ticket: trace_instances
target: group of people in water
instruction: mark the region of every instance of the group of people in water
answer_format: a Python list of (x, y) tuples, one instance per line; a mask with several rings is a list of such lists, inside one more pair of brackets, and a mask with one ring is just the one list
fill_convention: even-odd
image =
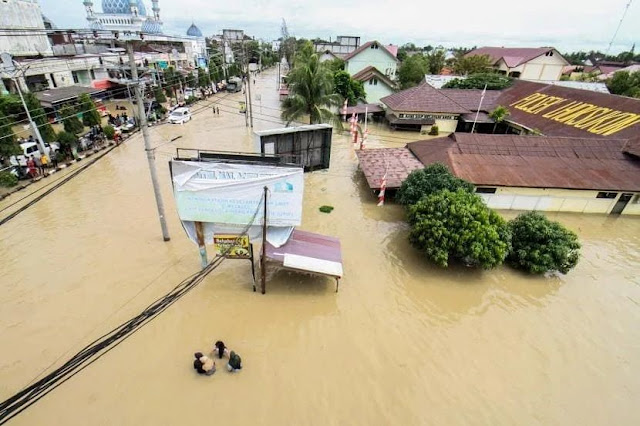
[[(227, 357), (228, 361), (226, 367), (229, 372), (236, 372), (242, 369), (242, 364), (241, 357), (235, 352), (228, 349), (222, 341), (217, 341), (214, 345), (214, 349), (212, 354), (214, 358), (222, 359)], [(196, 352), (194, 355), (195, 359), (193, 363), (193, 368), (198, 372), (196, 373), (209, 376), (214, 374), (216, 371), (216, 364), (214, 360), (200, 352)]]

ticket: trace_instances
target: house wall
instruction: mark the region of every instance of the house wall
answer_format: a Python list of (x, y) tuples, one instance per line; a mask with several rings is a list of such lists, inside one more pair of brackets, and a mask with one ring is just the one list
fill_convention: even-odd
[(353, 75), (365, 68), (372, 65), (382, 73), (392, 78), (395, 78), (397, 64), (395, 59), (387, 53), (385, 52), (383, 47), (380, 45), (377, 49), (367, 48), (352, 58), (347, 61), (346, 70), (349, 74)]
[(48, 39), (44, 31), (37, 35), (27, 34), (23, 31), (18, 31), (12, 32), (11, 29), (20, 30), (29, 29), (40, 30), (44, 30), (44, 23), (42, 17), (40, 6), (36, 0), (0, 0), (0, 27), (3, 31), (0, 37), (0, 53), (6, 52), (15, 57), (40, 55), (47, 56), (53, 54)]
[(448, 135), (452, 133), (456, 130), (458, 124), (458, 120), (447, 120), (437, 119), (434, 124), (438, 126), (439, 134), (442, 135)]
[(524, 79), (543, 80), (552, 80), (556, 81), (560, 80), (563, 67), (567, 65), (560, 54), (556, 50), (552, 50), (553, 56), (548, 56), (542, 55), (524, 64), (520, 78)]
[(386, 96), (388, 96), (394, 93), (394, 90), (381, 80), (377, 79), (377, 85), (373, 83), (373, 79), (363, 82), (363, 85), (365, 90), (367, 103), (380, 103), (380, 99)]
[[(532, 210), (558, 212), (596, 213), (605, 214), (610, 213), (621, 194), (620, 192), (615, 199), (596, 198), (599, 191), (585, 190), (555, 189), (514, 187), (497, 187), (496, 194), (479, 194), (490, 208), (509, 210)], [(622, 214), (629, 215), (640, 215), (640, 205), (638, 201), (640, 194), (636, 194), (626, 207)]]

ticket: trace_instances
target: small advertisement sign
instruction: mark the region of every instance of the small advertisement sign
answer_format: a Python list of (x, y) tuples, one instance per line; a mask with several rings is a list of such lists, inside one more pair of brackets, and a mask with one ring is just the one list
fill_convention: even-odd
[(214, 235), (214, 243), (217, 253), (221, 255), (226, 254), (226, 258), (231, 259), (251, 259), (252, 256), (249, 238), (247, 235), (242, 236), (229, 234), (221, 235)]

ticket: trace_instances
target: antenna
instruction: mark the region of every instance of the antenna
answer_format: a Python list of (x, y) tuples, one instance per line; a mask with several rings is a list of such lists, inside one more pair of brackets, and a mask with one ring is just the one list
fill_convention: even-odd
[(605, 57), (608, 55), (613, 43), (615, 40), (624, 20), (629, 9), (631, 4), (632, 4), (633, 0), (629, 0), (628, 4), (626, 6), (623, 14), (612, 38), (605, 53)]

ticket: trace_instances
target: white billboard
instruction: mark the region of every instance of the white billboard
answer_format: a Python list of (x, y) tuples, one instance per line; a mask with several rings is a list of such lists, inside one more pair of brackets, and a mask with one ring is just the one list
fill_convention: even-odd
[(182, 221), (206, 222), (219, 224), (244, 225), (251, 223), (254, 218), (256, 223), (261, 223), (264, 187), (268, 187), (267, 222), (268, 226), (287, 227), (300, 226), (302, 217), (302, 205), (304, 185), (303, 169), (299, 168), (214, 162), (179, 161), (175, 160), (172, 163), (172, 176), (176, 203), (179, 216)]

